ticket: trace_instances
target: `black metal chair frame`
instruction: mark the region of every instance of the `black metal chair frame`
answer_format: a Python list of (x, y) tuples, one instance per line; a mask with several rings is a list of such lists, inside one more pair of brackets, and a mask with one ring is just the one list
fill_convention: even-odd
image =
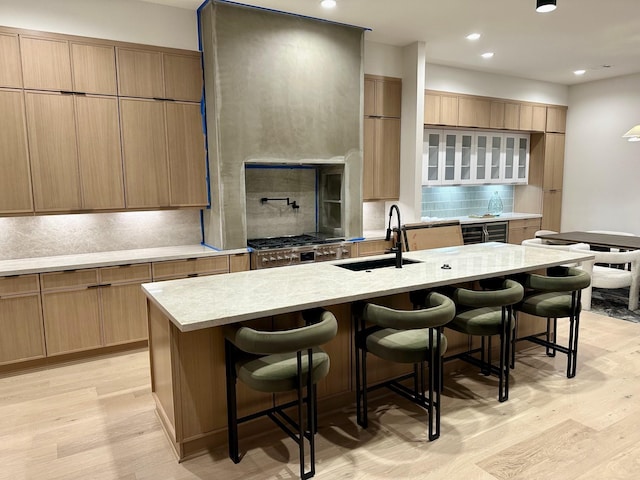
[[(512, 305), (501, 306), (501, 327), (499, 335), (500, 341), (500, 351), (499, 366), (493, 364), (491, 358), (492, 344), (491, 340), (492, 336), (481, 336), (481, 347), (473, 349), (469, 348), (467, 351), (444, 357), (442, 361), (447, 362), (455, 359), (459, 359), (471, 364), (480, 368), (482, 373), (487, 376), (493, 374), (498, 376), (499, 382), (499, 391), (498, 398), (500, 402), (508, 401), (509, 389), (509, 378), (510, 364), (509, 360), (513, 358), (510, 352), (514, 350), (513, 342), (514, 338), (511, 333), (512, 327), (513, 309)], [(480, 360), (472, 355), (476, 353), (480, 353)], [(469, 345), (471, 346), (471, 336), (470, 334)]]
[[(367, 336), (383, 328), (378, 326), (366, 327), (364, 319), (361, 315), (355, 313), (354, 318), (355, 326), (356, 376), (357, 423), (364, 428), (368, 428), (368, 392), (384, 387), (413, 402), (427, 410), (428, 416), (428, 437), (431, 442), (440, 436), (440, 409), (441, 403), (442, 363), (440, 354), (442, 327), (429, 328), (429, 356), (428, 361), (415, 364), (413, 372), (367, 387), (367, 370), (366, 359), (367, 353), (366, 340)], [(413, 390), (400, 382), (409, 379), (413, 379)], [(428, 385), (425, 385), (425, 362), (428, 366)], [(433, 339), (434, 333), (437, 339), (434, 345)], [(424, 390), (428, 390), (428, 396), (425, 396)]]
[[(546, 331), (514, 339), (517, 341), (527, 341), (546, 347), (546, 356), (555, 357), (557, 351), (567, 355), (567, 378), (571, 378), (575, 377), (577, 364), (578, 340), (580, 314), (581, 290), (571, 292), (571, 305), (569, 318), (569, 334), (568, 345), (564, 346), (557, 343), (557, 318), (547, 318)], [(515, 362), (515, 348), (511, 358), (512, 369)]]
[[(225, 339), (226, 388), (227, 393), (228, 439), (229, 456), (234, 463), (240, 463), (238, 433), (238, 425), (262, 416), (267, 416), (290, 437), (299, 445), (300, 475), (302, 480), (309, 479), (315, 475), (315, 442), (314, 437), (317, 432), (317, 391), (312, 379), (313, 365), (312, 349), (307, 349), (308, 361), (307, 381), (305, 385), (306, 398), (303, 394), (303, 382), (302, 351), (297, 351), (297, 399), (280, 405), (241, 417), (237, 417), (237, 397), (236, 392), (237, 376), (235, 368), (235, 360), (240, 349), (227, 339)], [(305, 437), (309, 444), (310, 467), (309, 471), (305, 471)], [(297, 405), (298, 421), (291, 418), (284, 410)], [(306, 421), (308, 428), (304, 429), (304, 420), (303, 415), (304, 403), (307, 404)]]

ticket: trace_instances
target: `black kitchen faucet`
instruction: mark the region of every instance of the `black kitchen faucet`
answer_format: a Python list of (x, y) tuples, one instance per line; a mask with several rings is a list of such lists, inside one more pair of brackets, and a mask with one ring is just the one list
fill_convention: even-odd
[[(397, 205), (393, 204), (390, 208), (389, 213), (389, 218), (388, 227), (386, 233), (386, 241), (390, 240), (392, 231), (396, 233), (395, 244), (392, 248), (387, 251), (387, 253), (396, 253), (396, 261), (395, 268), (402, 268), (402, 239), (401, 220), (400, 211)], [(397, 217), (397, 227), (392, 229), (391, 226), (391, 222), (394, 210), (396, 211)]]

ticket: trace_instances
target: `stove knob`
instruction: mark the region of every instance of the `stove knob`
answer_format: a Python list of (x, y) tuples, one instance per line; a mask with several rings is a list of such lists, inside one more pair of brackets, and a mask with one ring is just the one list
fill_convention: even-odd
[(277, 260), (282, 260), (283, 258), (283, 257), (279, 255), (275, 258), (277, 258)]
[(275, 261), (276, 259), (275, 257), (271, 256), (270, 258), (269, 256), (269, 261)]
[(334, 255), (335, 253), (335, 251), (333, 250), (329, 250), (329, 254)]
[(347, 255), (349, 254), (349, 250), (347, 249), (342, 249), (342, 255)]

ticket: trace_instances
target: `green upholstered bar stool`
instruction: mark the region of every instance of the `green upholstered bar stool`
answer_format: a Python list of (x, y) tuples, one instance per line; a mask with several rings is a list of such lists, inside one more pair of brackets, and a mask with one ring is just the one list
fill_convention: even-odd
[[(498, 398), (500, 402), (507, 401), (509, 392), (509, 352), (512, 342), (512, 333), (514, 325), (513, 316), (513, 305), (521, 301), (525, 290), (519, 283), (509, 279), (493, 279), (491, 283), (494, 290), (472, 290), (464, 288), (456, 288), (451, 295), (457, 309), (455, 317), (446, 327), (465, 334), (482, 337), (480, 349), (472, 349), (446, 358), (445, 360), (459, 358), (480, 367), (485, 375), (496, 374), (499, 379), (499, 389)], [(493, 365), (491, 359), (491, 336), (499, 335), (500, 345), (499, 367)], [(480, 360), (472, 355), (480, 352)]]
[[(567, 378), (575, 377), (576, 370), (579, 326), (581, 307), (581, 290), (590, 285), (590, 275), (585, 271), (575, 267), (552, 267), (547, 270), (547, 275), (527, 274), (519, 279), (526, 290), (525, 299), (516, 307), (516, 311), (547, 319), (546, 331), (540, 334), (530, 335), (517, 340), (527, 340), (546, 347), (546, 354), (553, 357), (557, 351), (567, 354)], [(557, 344), (557, 318), (569, 318), (569, 335), (567, 347)]]
[[(303, 312), (305, 326), (283, 331), (260, 331), (247, 327), (226, 327), (225, 332), (225, 352), (227, 384), (228, 436), (229, 457), (237, 464), (240, 460), (238, 442), (238, 424), (264, 415), (268, 416), (292, 438), (297, 442), (299, 449), (301, 479), (307, 479), (315, 475), (315, 442), (317, 409), (315, 384), (328, 374), (330, 363), (329, 357), (319, 346), (331, 340), (337, 334), (337, 320), (331, 312), (321, 309), (314, 309)], [(297, 400), (239, 418), (237, 414), (236, 385), (237, 379), (256, 391), (271, 393), (297, 391)], [(295, 421), (282, 410), (297, 405), (298, 417)], [(305, 437), (309, 444), (310, 468), (305, 472)], [(306, 409), (306, 428), (303, 414)]]
[[(368, 428), (367, 399), (367, 392), (384, 386), (425, 408), (428, 413), (429, 440), (434, 440), (440, 436), (440, 386), (442, 375), (442, 366), (441, 357), (446, 350), (447, 344), (446, 338), (442, 333), (442, 326), (451, 320), (456, 311), (452, 301), (442, 294), (431, 292), (423, 296), (424, 309), (417, 310), (397, 310), (370, 303), (354, 305), (356, 361), (356, 382), (357, 422), (364, 428)], [(367, 386), (367, 352), (391, 362), (410, 364), (414, 365), (413, 372), (379, 384)], [(413, 378), (413, 390), (400, 382)], [(425, 363), (428, 367), (428, 388), (425, 384)], [(425, 397), (425, 389), (429, 393)]]

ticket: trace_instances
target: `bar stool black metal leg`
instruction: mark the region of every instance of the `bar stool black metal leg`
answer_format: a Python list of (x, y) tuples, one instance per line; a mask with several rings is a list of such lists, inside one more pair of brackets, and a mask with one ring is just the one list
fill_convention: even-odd
[(228, 428), (228, 451), (230, 459), (236, 464), (240, 462), (238, 440), (237, 404), (236, 397), (236, 375), (232, 349), (234, 348), (232, 344), (225, 340), (225, 359), (226, 381), (227, 406)]

